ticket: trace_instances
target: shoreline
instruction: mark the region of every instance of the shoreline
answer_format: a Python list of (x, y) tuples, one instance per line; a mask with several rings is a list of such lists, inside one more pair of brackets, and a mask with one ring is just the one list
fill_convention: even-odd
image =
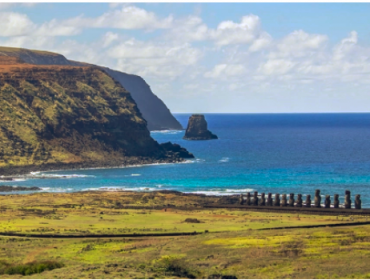
[[(0, 167), (0, 180), (5, 180), (13, 178), (32, 178), (31, 172), (50, 172), (80, 170), (107, 169), (121, 168), (136, 167), (148, 165), (164, 164), (181, 163), (186, 162), (186, 159), (182, 158), (176, 159), (162, 159), (162, 160), (146, 158), (139, 158), (133, 157), (122, 163), (117, 161), (111, 162), (104, 162), (72, 163), (54, 163), (37, 165), (17, 166)], [(9, 180), (10, 183), (13, 180)]]

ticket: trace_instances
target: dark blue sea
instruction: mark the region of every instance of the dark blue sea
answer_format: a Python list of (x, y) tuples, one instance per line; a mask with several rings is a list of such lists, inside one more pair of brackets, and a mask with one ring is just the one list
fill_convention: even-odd
[[(350, 190), (353, 198), (355, 194), (360, 194), (364, 207), (370, 207), (370, 114), (205, 114), (210, 130), (218, 136), (219, 140), (201, 141), (187, 141), (182, 139), (185, 131), (170, 131), (152, 132), (152, 136), (160, 143), (170, 141), (185, 147), (196, 156), (196, 159), (177, 164), (164, 164), (121, 168), (80, 170), (36, 173), (40, 176), (48, 175), (48, 179), (31, 179), (10, 183), (19, 186), (38, 186), (49, 192), (92, 190), (113, 190), (118, 189), (147, 191), (168, 189), (189, 192), (222, 195), (243, 193), (251, 191), (279, 193), (314, 194), (315, 189), (321, 189), (322, 195), (339, 193), (342, 202), (345, 190)], [(174, 114), (185, 128), (190, 114)], [(9, 182), (1, 182), (0, 184), (9, 184)]]

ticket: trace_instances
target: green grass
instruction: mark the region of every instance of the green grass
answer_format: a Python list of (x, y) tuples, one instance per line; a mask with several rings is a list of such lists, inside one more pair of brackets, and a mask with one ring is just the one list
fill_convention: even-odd
[[(49, 239), (22, 237), (0, 237), (0, 278), (182, 278), (217, 278), (226, 277), (249, 278), (369, 278), (370, 274), (368, 263), (370, 256), (370, 226), (273, 230), (261, 231), (255, 230), (266, 227), (323, 224), (366, 220), (365, 216), (343, 217), (269, 213), (243, 210), (197, 209), (189, 211), (171, 209), (163, 210), (147, 210), (116, 208), (120, 203), (128, 207), (138, 205), (144, 206), (153, 205), (157, 200), (164, 204), (171, 203), (175, 205), (195, 204), (200, 200), (217, 201), (217, 197), (182, 196), (172, 193), (96, 192), (64, 194), (43, 193), (28, 195), (9, 195), (0, 197), (1, 212), (0, 219), (1, 231), (44, 234), (51, 233), (63, 234), (100, 233), (131, 233), (196, 231), (204, 233), (195, 236), (123, 238), (78, 238), (69, 239), (59, 238)], [(27, 275), (25, 267), (44, 263), (56, 263), (64, 265), (50, 270), (33, 270), (34, 274)], [(200, 220), (200, 223), (185, 223), (187, 218)]]

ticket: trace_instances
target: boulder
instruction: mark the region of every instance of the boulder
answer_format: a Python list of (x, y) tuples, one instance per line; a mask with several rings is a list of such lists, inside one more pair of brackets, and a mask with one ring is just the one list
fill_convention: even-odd
[(188, 140), (205, 140), (218, 139), (218, 137), (214, 134), (209, 131), (207, 127), (208, 126), (206, 121), (204, 115), (192, 115), (189, 119), (187, 128), (184, 136), (183, 139)]

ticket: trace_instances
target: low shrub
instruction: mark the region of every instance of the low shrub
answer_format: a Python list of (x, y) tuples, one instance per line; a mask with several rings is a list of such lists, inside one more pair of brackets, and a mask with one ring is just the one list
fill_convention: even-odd
[(170, 274), (177, 277), (193, 279), (197, 278), (195, 275), (199, 273), (183, 258), (178, 256), (162, 256), (161, 258), (153, 262), (152, 271), (157, 272), (163, 272), (167, 275)]
[(201, 223), (201, 221), (195, 218), (188, 218), (184, 220), (186, 221), (184, 222), (189, 223)]
[(10, 265), (2, 269), (2, 274), (10, 274), (8, 275), (20, 274), (25, 276), (43, 272), (43, 271), (56, 269), (65, 266), (61, 263), (60, 263), (53, 261), (41, 261), (39, 262), (32, 262), (24, 264), (22, 264)]

